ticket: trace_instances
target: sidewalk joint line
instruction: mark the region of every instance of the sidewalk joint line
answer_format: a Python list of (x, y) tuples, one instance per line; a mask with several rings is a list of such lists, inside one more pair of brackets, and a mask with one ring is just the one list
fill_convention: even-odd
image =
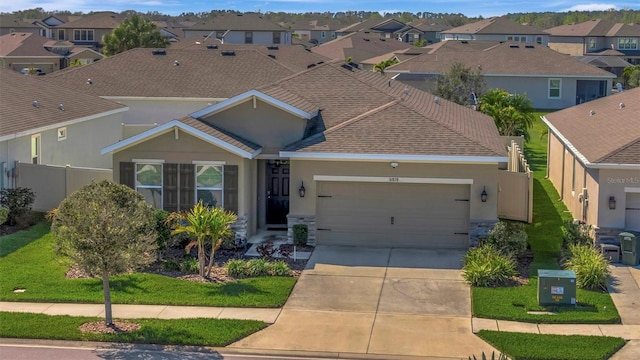
[(382, 293), (387, 275), (389, 267), (391, 255), (394, 248), (390, 248), (389, 251), (385, 268), (385, 270), (377, 302), (372, 325), (368, 340), (366, 353), (368, 354), (370, 349), (371, 341), (376, 320), (377, 320), (377, 316), (381, 299)]

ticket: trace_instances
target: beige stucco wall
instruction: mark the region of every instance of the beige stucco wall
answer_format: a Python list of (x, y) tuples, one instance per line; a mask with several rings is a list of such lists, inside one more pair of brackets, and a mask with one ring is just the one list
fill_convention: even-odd
[(178, 140), (174, 135), (174, 131), (169, 132), (113, 154), (114, 167), (113, 176), (114, 181), (119, 182), (120, 176), (118, 163), (132, 161), (136, 159), (147, 159), (162, 160), (166, 163), (192, 163), (192, 161), (222, 161), (229, 165), (237, 165), (239, 171), (238, 214), (250, 214), (254, 213), (252, 206), (255, 202), (253, 192), (251, 188), (251, 178), (255, 177), (255, 167), (251, 161), (229, 152), (221, 148), (201, 140), (182, 131), (178, 131)]
[(251, 99), (242, 103), (203, 119), (205, 121), (220, 127), (236, 134), (240, 134), (244, 138), (262, 146), (265, 150), (272, 149), (279, 149), (302, 138), (306, 124), (306, 119), (301, 118), (259, 100), (255, 100), (255, 108), (254, 103)]
[[(600, 169), (598, 178), (600, 186), (600, 190), (598, 198), (599, 202), (598, 210), (599, 210), (597, 225), (603, 228), (619, 228), (621, 229), (625, 227), (625, 217), (626, 197), (625, 188), (636, 188), (640, 189), (640, 170), (618, 170)], [(615, 210), (610, 210), (608, 203), (610, 196), (614, 196), (616, 201), (616, 206)]]
[[(314, 175), (320, 175), (394, 177), (452, 178), (461, 179), (472, 179), (470, 202), (470, 220), (492, 220), (497, 219), (497, 212), (498, 164), (477, 165), (467, 164), (454, 165), (448, 164), (430, 164), (408, 163), (400, 162), (396, 169), (392, 168), (389, 162), (316, 161), (310, 160), (291, 160), (291, 183), (290, 213), (298, 215), (316, 214), (316, 183), (313, 179)], [(307, 195), (302, 199), (296, 194), (303, 180)], [(480, 195), (485, 185), (488, 198), (486, 203), (480, 202)]]
[(549, 41), (548, 47), (552, 49), (561, 53), (574, 56), (580, 56), (584, 54), (585, 46), (581, 38), (575, 39), (565, 38), (561, 38), (555, 39), (552, 37)]
[(3, 57), (1, 63), (3, 68), (10, 69), (15, 71), (19, 71), (23, 68), (28, 67), (40, 68), (43, 72), (47, 74), (56, 71), (60, 69), (60, 57), (33, 57), (27, 58), (9, 57), (11, 58)]
[[(41, 164), (56, 165), (70, 165), (78, 167), (107, 168), (112, 168), (112, 160), (110, 155), (101, 155), (102, 148), (121, 140), (122, 132), (121, 127), (122, 113), (118, 113), (91, 120), (59, 127), (67, 127), (67, 140), (58, 141), (57, 132), (58, 126), (38, 133), (41, 135)], [(2, 157), (1, 161), (7, 161), (8, 165), (16, 161), (31, 163), (31, 134), (1, 142), (0, 144)]]

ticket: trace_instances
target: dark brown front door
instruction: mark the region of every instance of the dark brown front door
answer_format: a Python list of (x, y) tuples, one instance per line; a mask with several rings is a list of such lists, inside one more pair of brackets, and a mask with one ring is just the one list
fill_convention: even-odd
[(286, 224), (287, 222), (286, 216), (289, 210), (289, 164), (285, 164), (278, 162), (269, 162), (267, 165), (267, 208), (266, 214), (267, 224), (271, 225), (282, 224)]

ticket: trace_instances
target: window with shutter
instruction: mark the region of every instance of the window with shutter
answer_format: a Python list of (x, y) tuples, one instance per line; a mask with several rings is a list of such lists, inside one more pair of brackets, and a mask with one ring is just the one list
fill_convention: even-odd
[(224, 206), (225, 210), (233, 212), (237, 214), (238, 212), (238, 165), (226, 165), (223, 167), (224, 187)]
[(163, 171), (163, 206), (164, 210), (172, 212), (178, 211), (178, 201), (179, 203), (178, 194), (178, 164), (164, 164)]
[(133, 162), (120, 162), (119, 168), (120, 172), (120, 183), (127, 186), (131, 188), (135, 188), (135, 166)]
[(179, 208), (182, 212), (190, 209), (194, 206), (195, 202), (195, 194), (194, 190), (195, 184), (195, 172), (194, 165), (190, 164), (180, 164), (179, 169), (180, 178), (179, 179), (179, 196), (180, 200), (179, 204)]

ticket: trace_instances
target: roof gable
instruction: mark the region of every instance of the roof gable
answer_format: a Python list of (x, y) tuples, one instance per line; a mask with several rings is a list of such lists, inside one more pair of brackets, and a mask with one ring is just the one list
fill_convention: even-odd
[(278, 99), (256, 90), (250, 90), (250, 91), (240, 94), (222, 102), (215, 104), (193, 113), (189, 116), (196, 118), (201, 118), (210, 116), (242, 103), (249, 101), (254, 101), (258, 99), (268, 104), (298, 117), (309, 120), (316, 115), (308, 112), (307, 112)]
[(38, 57), (61, 58), (64, 57), (46, 50), (45, 45), (49, 40), (34, 33), (28, 33), (18, 32), (0, 36), (0, 56), (5, 57)]

